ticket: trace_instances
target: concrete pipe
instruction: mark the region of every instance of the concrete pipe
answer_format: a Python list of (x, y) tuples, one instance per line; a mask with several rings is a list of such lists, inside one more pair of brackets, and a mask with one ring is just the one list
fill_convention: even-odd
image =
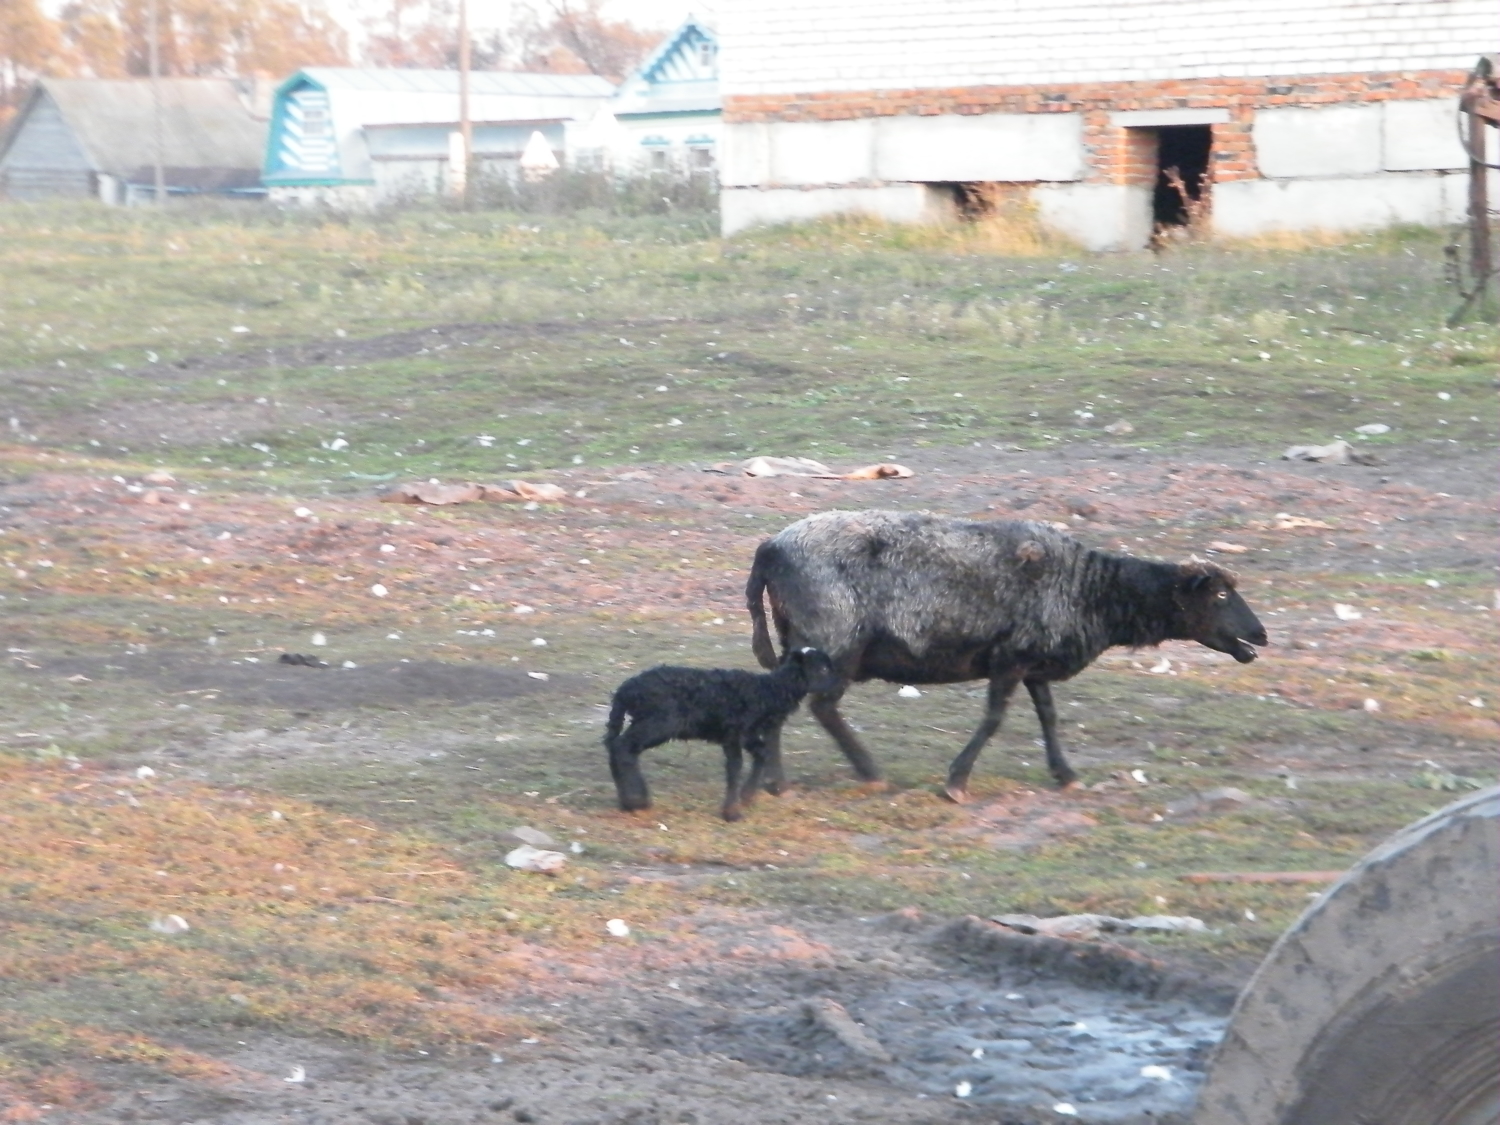
[(1474, 794), (1404, 829), (1371, 852), (1302, 915), (1274, 946), (1238, 1000), (1201, 1092), (1194, 1125), (1497, 1125), (1500, 1121), (1500, 791), (1499, 787)]

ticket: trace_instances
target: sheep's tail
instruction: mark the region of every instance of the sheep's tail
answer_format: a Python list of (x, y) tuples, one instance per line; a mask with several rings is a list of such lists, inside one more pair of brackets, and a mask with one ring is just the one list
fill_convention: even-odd
[(605, 746), (612, 754), (623, 727), (627, 711), (627, 706), (620, 696), (616, 695), (612, 702), (611, 709), (606, 723)]
[(776, 669), (779, 661), (768, 631), (764, 601), (764, 593), (767, 585), (765, 574), (770, 558), (770, 540), (765, 540), (757, 549), (746, 588), (746, 601), (753, 627), (752, 650), (761, 666), (768, 669)]

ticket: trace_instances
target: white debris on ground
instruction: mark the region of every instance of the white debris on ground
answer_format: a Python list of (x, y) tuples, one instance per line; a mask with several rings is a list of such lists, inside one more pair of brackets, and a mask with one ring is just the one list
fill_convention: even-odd
[(1283, 460), (1303, 461), (1327, 464), (1372, 464), (1376, 462), (1369, 455), (1356, 451), (1353, 445), (1341, 438), (1325, 445), (1310, 445), (1292, 446), (1285, 450), (1281, 456)]
[(1195, 917), (1162, 915), (1138, 916), (1127, 919), (1098, 914), (1064, 915), (1045, 919), (1029, 914), (1005, 914), (992, 916), (991, 921), (1025, 934), (1035, 934), (1079, 940), (1096, 938), (1105, 933), (1117, 933), (1121, 934), (1143, 931), (1189, 933), (1206, 933), (1208, 929), (1205, 923)]
[(507, 853), (505, 860), (507, 865), (518, 870), (550, 874), (554, 873), (566, 865), (567, 857), (560, 852), (536, 848), (525, 843)]

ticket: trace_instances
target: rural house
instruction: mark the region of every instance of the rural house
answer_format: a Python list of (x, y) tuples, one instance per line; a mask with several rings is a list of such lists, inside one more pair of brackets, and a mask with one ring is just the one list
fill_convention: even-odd
[(1464, 213), (1468, 162), (1457, 131), (1457, 95), (1479, 55), (1496, 49), (1500, 26), (1492, 0), (1010, 0), (937, 0), (917, 6), (884, 0), (833, 0), (813, 6), (788, 0), (726, 0), (719, 10), (724, 120), (721, 168), (723, 231), (854, 211), (912, 223), (972, 208), (1006, 194), (1030, 200), (1043, 222), (1097, 250), (1141, 248), (1156, 228), (1178, 225), (1196, 213), (1214, 232), (1234, 236), (1456, 222)]
[[(455, 70), (307, 68), (290, 77), (277, 88), (263, 176), (272, 202), (361, 207), (447, 191), (462, 150), (454, 144), (459, 128), (459, 77)], [(470, 115), (473, 123), (474, 157), (480, 175), (514, 175), (535, 132), (555, 154), (572, 148), (570, 134), (592, 121), (614, 92), (614, 84), (598, 76), (476, 71), (470, 74)]]
[(593, 129), (590, 142), (616, 172), (667, 171), (709, 171), (715, 168), (721, 117), (717, 67), (718, 41), (712, 29), (691, 16), (671, 35), (666, 38), (623, 83)]
[(159, 121), (160, 157), (167, 189), (171, 195), (260, 196), (260, 163), (266, 139), (265, 115), (257, 112), (255, 81), (218, 78), (165, 78), (160, 80), (160, 115), (150, 80), (44, 79), (37, 81), (0, 144), (0, 196), (29, 201), (60, 197), (96, 198), (108, 204), (131, 203), (153, 197)]

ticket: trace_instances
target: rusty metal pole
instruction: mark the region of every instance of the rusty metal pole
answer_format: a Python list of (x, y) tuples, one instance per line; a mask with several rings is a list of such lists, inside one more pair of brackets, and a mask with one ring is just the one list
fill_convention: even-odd
[(1487, 125), (1471, 103), (1466, 109), (1470, 163), (1469, 210), (1471, 245), (1471, 271), (1477, 296), (1475, 300), (1483, 313), (1486, 309), (1489, 285), (1493, 264), (1487, 183)]

